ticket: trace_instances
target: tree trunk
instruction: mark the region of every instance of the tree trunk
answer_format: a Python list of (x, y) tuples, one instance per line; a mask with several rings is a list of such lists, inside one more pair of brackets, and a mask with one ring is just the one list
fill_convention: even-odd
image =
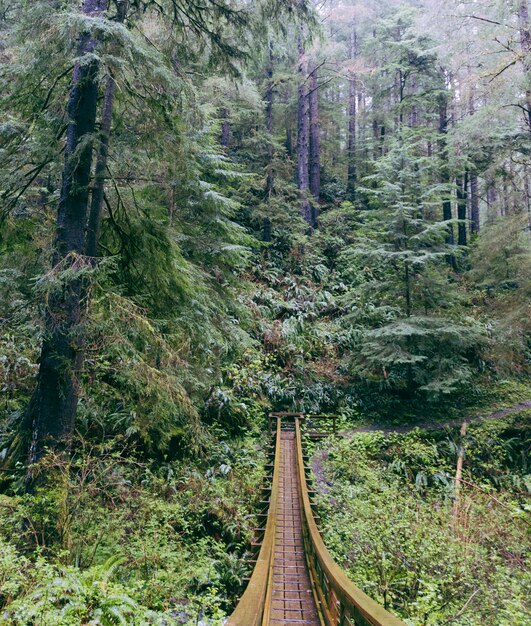
[[(356, 142), (357, 104), (357, 82), (353, 67), (351, 68), (349, 75), (348, 129), (347, 158), (348, 162), (347, 167), (347, 198), (353, 201), (356, 195), (357, 181)], [(357, 34), (353, 27), (350, 37), (349, 56), (352, 63), (357, 57)]]
[(509, 191), (508, 177), (509, 175), (506, 170), (503, 174), (503, 181), (502, 186), (503, 192), (502, 215), (505, 216), (510, 215)]
[(471, 208), (470, 225), (470, 230), (472, 235), (478, 234), (480, 229), (480, 216), (479, 193), (478, 175), (473, 171), (470, 175), (470, 204)]
[[(274, 186), (273, 157), (274, 157), (273, 134), (273, 108), (274, 94), (273, 71), (273, 45), (271, 40), (269, 40), (268, 49), (267, 80), (267, 85), (265, 97), (266, 107), (266, 128), (268, 135), (267, 153), (268, 157), (265, 190), (266, 199), (270, 198), (273, 192)], [(266, 243), (271, 241), (271, 220), (267, 215), (263, 222), (263, 239)]]
[(531, 181), (529, 173), (529, 167), (526, 163), (524, 166), (524, 191), (526, 207), (529, 220), (530, 227), (531, 229)]
[(305, 50), (301, 33), (298, 40), (298, 53), (299, 57), (298, 66), (299, 81), (298, 94), (297, 127), (297, 162), (298, 186), (301, 196), (301, 211), (302, 215), (311, 228), (313, 225), (312, 212), (308, 196), (309, 188), (309, 108), (307, 82), (307, 71), (305, 56)]
[(458, 224), (458, 246), (467, 246), (467, 226), (466, 222), (467, 218), (467, 197), (468, 175), (466, 171), (464, 179), (456, 178), (457, 196), (457, 216), (459, 221)]
[[(42, 457), (47, 445), (60, 450), (68, 450), (74, 430), (78, 398), (78, 378), (83, 356), (81, 343), (76, 336), (81, 320), (81, 300), (82, 288), (81, 279), (73, 277), (64, 285), (52, 291), (49, 297), (45, 317), (45, 332), (40, 358), (40, 364), (36, 388), (28, 407), (28, 417), (31, 421), (32, 435), (28, 458), (30, 465)], [(81, 258), (85, 251), (85, 234), (93, 147), (92, 140), (95, 130), (98, 94), (98, 62), (94, 58), (84, 63), (78, 62), (74, 69), (67, 110), (68, 124), (64, 167), (57, 219), (55, 251), (53, 257), (53, 270), (59, 272), (68, 268), (75, 271), (81, 268), (83, 262)], [(101, 17), (106, 7), (107, 0), (84, 0), (82, 11), (86, 17)], [(88, 32), (80, 36), (77, 56), (90, 58), (97, 45)]]
[[(319, 201), (321, 184), (320, 179), (321, 158), (320, 151), (320, 128), (319, 113), (318, 90), (318, 80), (317, 71), (315, 68), (311, 75), (310, 88), (310, 98), (309, 102), (310, 118), (310, 164), (309, 168), (310, 182), (310, 190), (316, 201)], [(317, 227), (317, 212), (315, 211), (313, 217), (313, 226)]]
[[(116, 86), (113, 76), (109, 74), (107, 78), (101, 120), (101, 127), (99, 135), (100, 142), (95, 169), (94, 181), (87, 230), (86, 255), (93, 258), (97, 256), (103, 208), (105, 179), (107, 168), (109, 147), (115, 91)], [(128, 0), (121, 0), (117, 5), (117, 12), (116, 21), (121, 24), (125, 21), (128, 5)]]
[[(477, 172), (473, 170), (469, 175), (470, 185), (470, 194), (469, 196), (470, 212), (469, 218), (470, 222), (470, 231), (471, 235), (475, 235), (479, 233), (480, 225), (479, 189)], [(474, 115), (476, 111), (476, 98), (474, 86), (471, 84), (469, 96), (469, 115)], [(471, 69), (468, 67), (468, 75), (471, 76)]]
[(526, 82), (526, 110), (527, 122), (531, 131), (531, 31), (529, 17), (529, 7), (528, 0), (519, 0), (518, 11), (519, 26), (524, 67), (524, 78)]
[(87, 231), (86, 255), (92, 257), (96, 257), (98, 248), (104, 197), (105, 174), (107, 170), (108, 152), (112, 120), (112, 116), (115, 88), (114, 78), (110, 75), (107, 79), (102, 114), (99, 150), (96, 163), (94, 181)]
[[(444, 199), (442, 204), (443, 216), (443, 221), (448, 222), (447, 231), (446, 242), (449, 246), (453, 246), (455, 242), (454, 237), (454, 230), (451, 221), (453, 217), (452, 212), (452, 202), (450, 192), (450, 187), (451, 179), (448, 158), (447, 137), (448, 125), (447, 98), (443, 96), (440, 100), (439, 105), (439, 137), (438, 144), (441, 162), (441, 181), (447, 188), (444, 194)], [(456, 260), (454, 255), (447, 255), (446, 260), (456, 270)]]

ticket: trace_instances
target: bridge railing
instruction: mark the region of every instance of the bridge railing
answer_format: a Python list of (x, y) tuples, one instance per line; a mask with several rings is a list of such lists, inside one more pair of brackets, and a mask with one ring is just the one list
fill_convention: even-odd
[(295, 427), (297, 450), (297, 460), (302, 507), (303, 535), (307, 559), (326, 626), (405, 626), (404, 622), (389, 612), (362, 591), (350, 581), (344, 572), (334, 561), (322, 539), (316, 524), (309, 495), (304, 461), (300, 420), (295, 417)]
[[(279, 464), (275, 462), (272, 481), (268, 515), (263, 540), (254, 570), (247, 587), (235, 610), (228, 620), (225, 626), (260, 626), (268, 621), (268, 613), (270, 604), (271, 582), (273, 566), (273, 556), (276, 527), (276, 509), (277, 509), (280, 472)], [(281, 420), (277, 417), (277, 423), (275, 443), (275, 460), (280, 457), (280, 444)]]

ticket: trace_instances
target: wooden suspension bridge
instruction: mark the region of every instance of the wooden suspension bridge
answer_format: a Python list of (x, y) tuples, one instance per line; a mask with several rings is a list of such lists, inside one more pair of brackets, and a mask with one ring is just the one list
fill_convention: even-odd
[[(306, 416), (301, 413), (271, 413), (270, 427), (274, 440), (272, 447), (272, 477), (268, 500), (264, 502), (268, 510), (262, 514), (266, 521), (258, 547), (260, 548), (255, 567), (245, 592), (226, 626), (294, 626), (298, 625), (319, 626), (405, 626), (404, 622), (390, 613), (355, 586), (332, 558), (324, 544), (318, 529), (311, 499), (312, 492), (308, 483), (309, 469), (305, 463), (307, 459), (303, 451), (302, 428), (327, 416)], [(336, 430), (335, 418), (329, 418), (332, 422), (332, 431)]]

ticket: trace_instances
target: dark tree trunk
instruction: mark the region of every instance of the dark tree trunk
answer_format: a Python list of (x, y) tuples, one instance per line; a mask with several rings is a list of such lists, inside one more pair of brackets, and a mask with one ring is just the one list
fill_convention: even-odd
[[(531, 182), (529, 174), (529, 168), (527, 164), (524, 167), (524, 195), (526, 206), (527, 212), (530, 219), (531, 219), (531, 188), (530, 184)], [(531, 222), (530, 225), (531, 228)]]
[[(417, 105), (413, 99), (409, 115), (409, 119), (408, 123), (410, 128), (416, 128), (419, 124), (419, 110)], [(413, 96), (418, 92), (418, 87), (415, 73), (413, 74), (411, 80), (410, 92)]]
[(104, 196), (105, 177), (107, 169), (108, 153), (112, 120), (112, 116), (115, 88), (115, 81), (110, 75), (107, 80), (102, 113), (100, 138), (100, 142), (95, 169), (94, 182), (87, 231), (86, 254), (91, 257), (97, 256), (103, 206)]
[[(441, 181), (446, 188), (442, 205), (443, 215), (443, 221), (448, 222), (446, 241), (448, 245), (453, 246), (455, 242), (453, 225), (451, 224), (452, 216), (452, 201), (450, 193), (450, 187), (451, 179), (448, 158), (447, 140), (448, 120), (447, 102), (446, 97), (442, 96), (440, 100), (439, 105), (439, 137), (438, 144), (441, 162)], [(454, 255), (447, 255), (446, 260), (456, 270), (456, 260)]]
[[(78, 377), (83, 357), (82, 346), (76, 334), (79, 330), (81, 319), (81, 302), (82, 286), (80, 278), (72, 278), (62, 287), (53, 291), (49, 296), (45, 317), (45, 334), (41, 351), (37, 385), (28, 408), (28, 417), (31, 422), (32, 435), (28, 458), (30, 465), (41, 458), (47, 445), (60, 450), (68, 450), (74, 430), (78, 398)], [(81, 267), (85, 250), (85, 234), (93, 147), (92, 140), (95, 130), (98, 94), (98, 61), (91, 60), (86, 63), (77, 63), (74, 69), (67, 110), (68, 124), (64, 166), (57, 220), (55, 251), (53, 257), (53, 270), (60, 271), (69, 268), (75, 270)], [(100, 17), (106, 8), (107, 0), (85, 0), (82, 7), (83, 15), (90, 17)], [(78, 48), (78, 56), (85, 56), (94, 53), (96, 43), (88, 32), (81, 36)]]
[(472, 235), (478, 234), (480, 229), (480, 214), (479, 191), (478, 175), (473, 171), (470, 175), (470, 205), (471, 209), (470, 220), (470, 230)]
[(519, 0), (518, 11), (519, 25), (524, 67), (525, 80), (527, 85), (526, 90), (526, 110), (527, 122), (531, 131), (531, 86), (528, 85), (531, 80), (531, 31), (529, 17), (529, 9), (528, 0)]
[[(347, 198), (354, 201), (356, 195), (357, 181), (356, 142), (357, 106), (357, 82), (353, 67), (351, 68), (349, 78), (348, 128), (347, 151)], [(352, 29), (350, 37), (349, 56), (353, 63), (357, 55), (357, 35), (355, 29)]]
[[(309, 103), (310, 115), (310, 164), (309, 168), (310, 182), (310, 190), (317, 202), (320, 197), (320, 188), (321, 184), (320, 179), (321, 157), (320, 152), (320, 127), (319, 112), (318, 89), (318, 82), (317, 69), (312, 72), (310, 84), (310, 99)], [(317, 225), (317, 215), (314, 215), (313, 223), (314, 227)]]
[(227, 150), (230, 146), (230, 129), (229, 112), (227, 108), (223, 108), (221, 112), (222, 119), (221, 136), (221, 146)]
[(309, 103), (307, 83), (307, 76), (304, 43), (300, 34), (298, 42), (298, 52), (299, 56), (298, 69), (299, 78), (297, 120), (297, 174), (298, 186), (301, 196), (301, 212), (304, 218), (311, 227), (313, 227), (313, 218), (309, 198)]
[[(115, 91), (115, 80), (110, 74), (107, 78), (101, 117), (101, 127), (99, 135), (100, 140), (95, 170), (94, 181), (87, 230), (86, 255), (90, 257), (97, 257), (98, 247), (103, 209), (105, 180), (107, 169), (109, 147)], [(124, 23), (128, 7), (128, 0), (123, 0), (117, 4), (117, 11), (116, 22)]]
[(467, 226), (466, 222), (467, 218), (467, 198), (468, 176), (468, 172), (466, 171), (464, 179), (460, 178), (456, 179), (457, 195), (457, 216), (459, 221), (458, 224), (458, 246), (467, 246)]
[[(341, 129), (340, 125), (334, 117), (331, 122), (333, 137), (333, 143), (331, 149), (331, 162), (332, 168), (336, 168), (339, 158), (340, 154), (341, 136)], [(339, 103), (341, 99), (339, 89), (333, 88), (331, 92), (331, 101), (335, 110), (336, 106), (335, 105)]]

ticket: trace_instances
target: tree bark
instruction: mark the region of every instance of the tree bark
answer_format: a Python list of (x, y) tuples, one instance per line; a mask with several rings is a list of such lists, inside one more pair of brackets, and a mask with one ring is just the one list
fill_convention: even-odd
[(467, 226), (466, 222), (467, 218), (467, 197), (468, 175), (466, 171), (464, 179), (460, 178), (456, 179), (457, 195), (457, 216), (459, 221), (458, 226), (458, 246), (467, 246)]
[[(454, 230), (451, 221), (453, 217), (452, 212), (452, 202), (450, 194), (450, 184), (451, 182), (450, 169), (448, 161), (447, 135), (448, 127), (448, 120), (447, 101), (444, 95), (439, 102), (439, 137), (438, 144), (441, 162), (441, 182), (447, 187), (442, 205), (443, 215), (443, 221), (448, 222), (447, 231), (446, 242), (449, 246), (453, 246), (455, 242), (454, 235)], [(449, 265), (456, 270), (456, 260), (454, 254), (450, 254), (445, 257)]]
[[(98, 245), (100, 233), (104, 199), (105, 176), (107, 171), (108, 156), (112, 122), (112, 116), (116, 86), (113, 75), (107, 76), (101, 119), (101, 126), (99, 136), (100, 141), (95, 169), (94, 180), (87, 230), (86, 255), (90, 257), (96, 257), (98, 252)], [(121, 24), (125, 21), (128, 8), (129, 0), (120, 0), (117, 4), (117, 10), (116, 21)]]
[(305, 56), (305, 50), (301, 33), (298, 40), (298, 70), (299, 78), (298, 97), (297, 120), (297, 170), (298, 186), (301, 197), (301, 211), (302, 215), (311, 228), (313, 227), (313, 219), (312, 212), (308, 196), (309, 188), (309, 103), (307, 83), (307, 66)]
[[(357, 78), (352, 67), (349, 74), (348, 132), (347, 157), (348, 162), (347, 169), (347, 198), (353, 201), (356, 197), (357, 179), (356, 146), (357, 104)], [(350, 36), (349, 57), (352, 63), (356, 59), (357, 53), (357, 33), (353, 27)]]
[(109, 76), (106, 83), (101, 123), (100, 142), (96, 164), (87, 232), (86, 254), (90, 257), (97, 257), (104, 197), (105, 177), (107, 168), (109, 145), (112, 121), (112, 114), (115, 90), (115, 83), (113, 77)]
[(272, 163), (274, 154), (274, 150), (272, 137), (273, 133), (273, 111), (274, 95), (273, 72), (273, 51), (272, 42), (269, 40), (268, 50), (267, 79), (267, 85), (265, 97), (266, 107), (266, 128), (268, 135), (268, 143), (267, 147), (268, 159), (268, 168), (266, 182), (266, 195), (269, 196), (273, 190), (274, 178), (272, 168)]
[(470, 175), (470, 203), (471, 207), (470, 226), (470, 230), (472, 235), (478, 234), (480, 229), (480, 215), (479, 190), (478, 176), (474, 171)]
[[(317, 69), (314, 69), (311, 75), (310, 86), (309, 106), (310, 124), (310, 164), (309, 168), (310, 182), (310, 190), (314, 198), (319, 202), (321, 185), (320, 176), (321, 161), (320, 148), (320, 130)], [(313, 214), (313, 226), (317, 227), (317, 213)]]
[(531, 131), (531, 31), (529, 17), (529, 7), (528, 0), (519, 0), (518, 11), (518, 16), (522, 51), (524, 68), (524, 76), (526, 83), (526, 110), (527, 122)]
[[(32, 429), (28, 460), (31, 465), (42, 458), (47, 445), (59, 450), (68, 450), (74, 430), (79, 391), (78, 381), (83, 355), (81, 343), (76, 336), (81, 322), (81, 300), (82, 288), (81, 279), (75, 277), (59, 288), (55, 288), (49, 296), (45, 317), (45, 333), (41, 351), (37, 385), (27, 410)], [(67, 109), (68, 123), (64, 165), (57, 219), (55, 251), (53, 255), (53, 271), (68, 269), (78, 270), (83, 264), (82, 256), (85, 251), (85, 230), (88, 206), (89, 190), (98, 95), (98, 61), (94, 57), (88, 62), (75, 64)], [(107, 0), (84, 0), (82, 11), (86, 17), (101, 17), (107, 5)], [(95, 53), (96, 42), (89, 33), (82, 33), (78, 47), (78, 56), (83, 57)]]

